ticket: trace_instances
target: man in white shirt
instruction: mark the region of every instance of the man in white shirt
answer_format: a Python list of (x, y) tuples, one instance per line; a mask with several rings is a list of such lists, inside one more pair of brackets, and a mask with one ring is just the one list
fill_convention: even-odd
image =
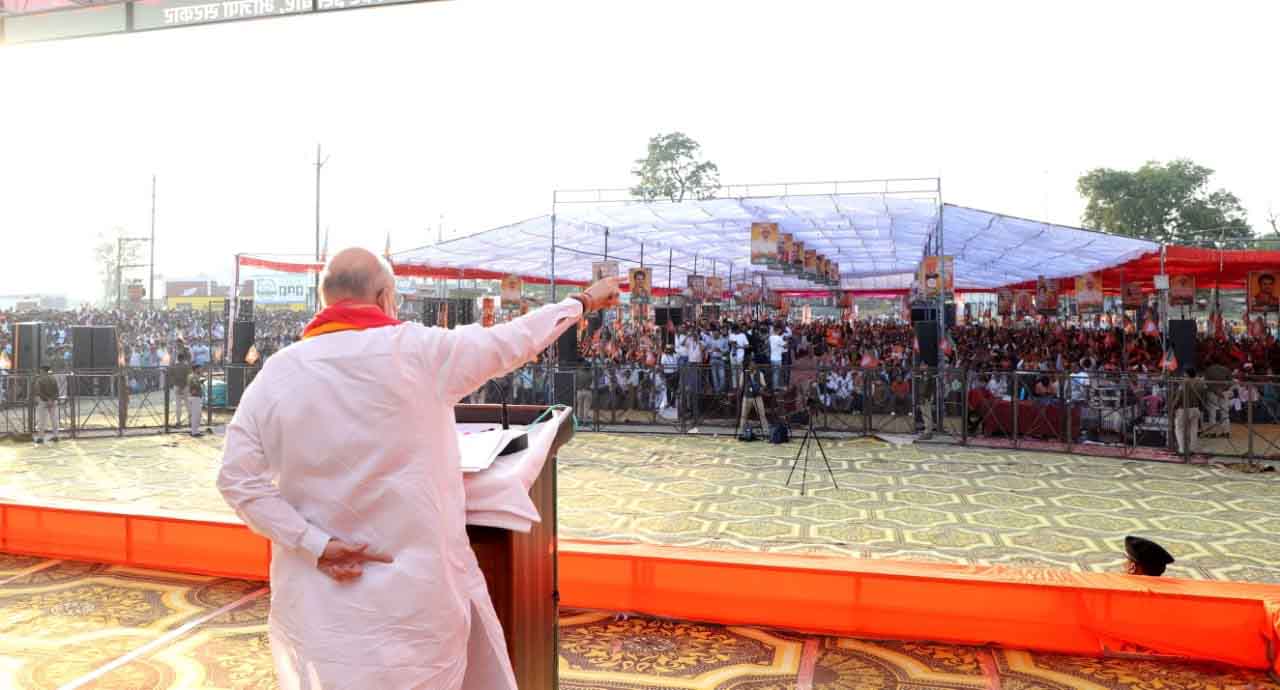
[(772, 384), (774, 389), (780, 389), (782, 386), (782, 369), (783, 355), (786, 347), (784, 338), (779, 327), (774, 326), (768, 339), (768, 344), (770, 356), (770, 363), (772, 371)]
[(708, 350), (714, 391), (718, 394), (725, 392), (726, 377), (725, 373), (726, 359), (729, 341), (722, 327), (713, 333), (709, 333), (708, 344)]
[(465, 500), (452, 406), (490, 379), (533, 359), (585, 313), (618, 303), (617, 278), (600, 281), (584, 293), (491, 328), (471, 326), (450, 330), (396, 322), (397, 296), (390, 268), (367, 250), (353, 249), (336, 254), (324, 272), (321, 295), (326, 306), (308, 327), (303, 340), (271, 357), (246, 392), (228, 429), (218, 488), (247, 525), (272, 541), (269, 635), (281, 690), (327, 690), (331, 688), (516, 690), (502, 632), (465, 530)]
[(733, 375), (733, 387), (735, 391), (741, 388), (744, 361), (749, 344), (749, 339), (736, 323), (731, 325), (731, 333), (729, 337), (729, 346), (731, 350), (731, 359)]

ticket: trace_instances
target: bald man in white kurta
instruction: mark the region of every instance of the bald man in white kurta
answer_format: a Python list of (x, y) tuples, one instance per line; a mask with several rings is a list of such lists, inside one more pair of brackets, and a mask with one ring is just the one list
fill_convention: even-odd
[[(504, 638), (465, 530), (465, 500), (453, 410), (454, 404), (488, 380), (530, 360), (576, 322), (586, 306), (604, 306), (605, 300), (576, 296), (491, 329), (472, 326), (451, 330), (406, 324), (330, 333), (301, 341), (272, 356), (245, 394), (228, 430), (219, 488), (246, 524), (272, 541), (270, 639), (281, 690), (516, 689)], [(366, 544), (393, 562), (364, 562), (357, 576), (338, 579), (321, 570), (328, 543)]]

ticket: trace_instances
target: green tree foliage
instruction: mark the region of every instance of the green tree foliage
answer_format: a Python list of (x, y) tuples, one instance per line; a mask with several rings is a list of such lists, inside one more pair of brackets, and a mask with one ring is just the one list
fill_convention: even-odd
[(1227, 247), (1245, 247), (1254, 236), (1238, 197), (1223, 189), (1212, 190), (1208, 184), (1214, 170), (1184, 159), (1167, 163), (1149, 162), (1136, 171), (1100, 168), (1089, 171), (1078, 179), (1077, 190), (1088, 202), (1082, 219), (1086, 225), (1116, 234), (1172, 244), (1203, 244), (1207, 242), (1220, 242)]
[(718, 168), (714, 163), (699, 159), (700, 145), (682, 132), (655, 135), (649, 140), (647, 157), (636, 161), (637, 167), (631, 172), (640, 178), (638, 184), (630, 190), (632, 194), (647, 201), (667, 199), (677, 203), (687, 198), (702, 199), (713, 198), (719, 185)]

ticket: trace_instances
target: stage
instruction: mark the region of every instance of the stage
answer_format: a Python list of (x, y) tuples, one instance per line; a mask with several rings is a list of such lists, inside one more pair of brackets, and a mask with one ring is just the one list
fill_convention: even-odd
[[(1246, 474), (1224, 467), (852, 439), (825, 442), (839, 488), (834, 488), (818, 455), (808, 465), (806, 494), (785, 482), (798, 445), (742, 444), (727, 437), (581, 433), (559, 452), (560, 589), (563, 607), (635, 611), (680, 620), (819, 631), (831, 638), (925, 639), (1090, 656), (1122, 649), (1182, 657), (1264, 669), (1277, 663), (1266, 651), (1276, 636), (1275, 610), (1279, 597), (1280, 559), (1280, 482), (1274, 473)], [(262, 580), (268, 558), (265, 541), (245, 530), (214, 488), (221, 444), (219, 436), (151, 435), (69, 441), (41, 446), (0, 443), (0, 522), (5, 540), (0, 551), (193, 573), (176, 577)], [(1140, 579), (1121, 575), (1121, 539), (1133, 532), (1164, 542), (1178, 559), (1168, 578)], [(622, 682), (591, 685), (589, 674), (578, 688), (701, 687), (705, 685)], [(725, 688), (776, 687), (767, 685), (706, 685)], [(1162, 612), (1154, 624), (1144, 612)]]
[[(1193, 579), (1280, 583), (1280, 478), (1276, 473), (1246, 474), (1222, 467), (935, 445), (896, 445), (872, 439), (824, 441), (840, 489), (835, 489), (816, 453), (810, 463), (805, 496), (800, 496), (798, 470), (790, 488), (785, 483), (797, 445), (741, 444), (725, 437), (579, 433), (559, 456), (559, 530), (560, 538), (659, 544), (712, 549), (800, 553), (982, 565), (1057, 567), (1082, 572), (1118, 572), (1123, 564), (1121, 542), (1125, 534), (1139, 533), (1165, 544), (1178, 560), (1169, 574)], [(221, 437), (192, 438), (176, 434), (93, 439), (40, 446), (0, 443), (1, 502), (240, 524), (213, 486), (220, 457)]]
[[(560, 686), (563, 690), (842, 690), (982, 690), (990, 688), (1054, 690), (1277, 689), (1262, 673), (1193, 664), (1086, 658), (995, 648), (844, 638), (750, 626), (727, 626), (640, 616), (619, 617), (609, 612), (564, 610), (561, 615)], [(270, 594), (262, 582), (0, 555), (0, 687), (28, 690), (80, 687), (119, 690), (271, 690), (274, 686), (266, 630)]]

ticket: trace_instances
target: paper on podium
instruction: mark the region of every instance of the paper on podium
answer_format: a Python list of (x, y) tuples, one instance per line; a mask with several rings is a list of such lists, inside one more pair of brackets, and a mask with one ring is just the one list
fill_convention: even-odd
[(569, 409), (554, 411), (547, 420), (527, 428), (529, 444), (526, 450), (497, 458), (483, 471), (463, 473), (463, 478), (466, 500), (467, 524), (493, 527), (526, 533), (541, 519), (529, 495), (529, 491), (541, 472), (561, 425), (572, 417)]
[(522, 426), (505, 430), (493, 425), (482, 425), (482, 430), (469, 430), (459, 427), (458, 432), (458, 444), (461, 460), (461, 468), (464, 473), (471, 473), (481, 471), (490, 467), (502, 449), (513, 439), (526, 433), (526, 428)]

